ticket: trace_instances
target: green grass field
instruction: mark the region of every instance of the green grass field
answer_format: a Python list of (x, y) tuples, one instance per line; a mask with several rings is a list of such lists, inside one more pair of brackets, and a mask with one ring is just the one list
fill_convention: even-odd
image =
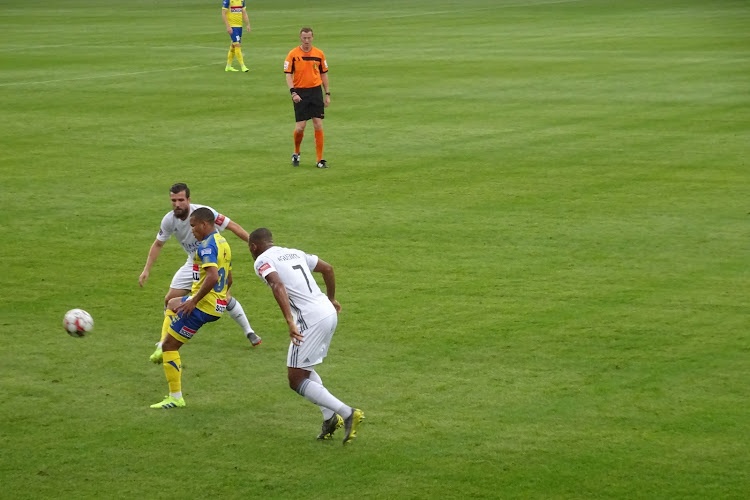
[[(748, 254), (750, 163), (750, 6), (745, 0), (581, 1), (519, 0), (252, 1), (247, 5), (254, 32), (242, 41), (249, 74), (223, 72), (228, 44), (218, 0), (181, 2), (68, 0), (42, 6), (0, 2), (0, 224), (5, 241), (0, 322), (0, 498), (328, 498), (745, 499), (750, 491), (750, 278)], [(162, 321), (162, 298), (184, 254), (176, 241), (168, 242), (143, 290), (137, 281), (162, 216), (169, 210), (168, 187), (180, 181), (190, 184), (194, 202), (211, 205), (247, 228), (270, 227), (278, 244), (314, 252), (335, 266), (342, 312), (328, 359), (318, 370), (331, 392), (366, 411), (367, 419), (354, 445), (316, 441), (321, 412), (286, 386), (286, 327), (269, 289), (254, 276), (251, 255), (233, 234), (234, 292), (265, 342), (253, 350), (229, 317), (207, 327), (183, 350), (185, 410), (149, 410), (167, 391), (163, 370), (147, 362)], [(316, 169), (311, 125), (303, 145), (303, 167), (291, 169), (293, 114), (281, 67), (302, 25), (311, 25), (330, 65), (332, 103), (325, 115), (327, 171)], [(61, 330), (62, 314), (75, 306), (91, 312), (96, 330), (85, 339), (72, 339)]]

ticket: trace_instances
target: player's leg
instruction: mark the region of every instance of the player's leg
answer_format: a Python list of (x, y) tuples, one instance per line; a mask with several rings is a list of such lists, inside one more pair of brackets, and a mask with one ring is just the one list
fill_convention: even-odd
[[(151, 406), (151, 408), (160, 409), (168, 409), (185, 406), (185, 402), (182, 396), (181, 377), (181, 361), (179, 350), (184, 343), (190, 339), (184, 337), (185, 327), (191, 337), (195, 329), (185, 326), (185, 319), (181, 315), (177, 315), (176, 320), (170, 324), (167, 330), (168, 334), (162, 343), (163, 358), (165, 375), (169, 386), (169, 395), (162, 401)], [(173, 298), (168, 305), (168, 309), (174, 310), (182, 299)], [(175, 329), (183, 331), (183, 336), (176, 336)]]
[(236, 41), (234, 49), (235, 53), (235, 56), (240, 64), (241, 68), (241, 71), (246, 72), (250, 71), (249, 70), (244, 63), (244, 60), (242, 51), (241, 47), (241, 43), (237, 42)]
[(318, 168), (327, 168), (327, 162), (323, 158), (324, 141), (323, 122), (321, 118), (313, 117), (312, 119), (313, 123), (315, 138), (315, 142), (317, 158), (317, 164)]
[(238, 51), (242, 33), (242, 27), (232, 27), (232, 32), (230, 35), (231, 41), (231, 45), (227, 57), (227, 64), (224, 71), (239, 71), (232, 66), (233, 58), (237, 57), (243, 67), (244, 65), (241, 59), (241, 50), (238, 57)]
[[(323, 421), (320, 434), (318, 435), (318, 439), (321, 440), (331, 439), (335, 431), (344, 425), (344, 419), (332, 410), (323, 406), (319, 406), (323, 415)], [(314, 369), (309, 372), (308, 378), (322, 386), (323, 384), (322, 379)]]
[(229, 291), (227, 293), (227, 306), (226, 311), (229, 315), (243, 330), (246, 336), (253, 346), (259, 345), (262, 341), (261, 337), (256, 334), (252, 328), (241, 304), (233, 297)]
[[(295, 127), (293, 135), (294, 152), (292, 156), (292, 162), (293, 166), (299, 166), (300, 158), (301, 144), (304, 137), (304, 134), (307, 121), (298, 119), (295, 124)], [(297, 107), (302, 104), (301, 103), (295, 104), (295, 115), (297, 115)]]
[(321, 363), (327, 354), (328, 348), (337, 324), (337, 315), (333, 314), (313, 325), (303, 332), (304, 340), (300, 346), (290, 343), (287, 362), (289, 386), (295, 391), (309, 401), (321, 407), (325, 419), (330, 421), (330, 425), (338, 425), (338, 419), (330, 420), (337, 414), (343, 418), (345, 426), (349, 423), (346, 442), (350, 441), (356, 434), (356, 429), (363, 416), (361, 411), (344, 403), (330, 393), (314, 370), (314, 366)]
[[(150, 406), (156, 409), (167, 409), (186, 406), (182, 393), (181, 378), (181, 361), (179, 350), (183, 344), (190, 340), (205, 323), (216, 321), (220, 317), (207, 314), (195, 308), (189, 315), (177, 314), (176, 320), (172, 322), (168, 330), (169, 334), (162, 345), (164, 369), (169, 388), (169, 395), (162, 401)], [(172, 299), (168, 307), (173, 310), (182, 302), (188, 299), (188, 297)]]
[(158, 364), (162, 362), (162, 342), (168, 335), (167, 330), (174, 317), (174, 312), (169, 308), (169, 304), (172, 299), (184, 297), (189, 293), (192, 286), (192, 261), (188, 260), (184, 265), (180, 267), (174, 275), (168, 292), (165, 297), (165, 317), (163, 322), (160, 340), (157, 342), (155, 351), (150, 356), (151, 361)]
[(345, 404), (329, 392), (322, 384), (312, 380), (309, 375), (314, 368), (312, 367), (301, 368), (293, 367), (288, 367), (288, 377), (290, 388), (311, 402), (323, 408), (327, 408), (331, 412), (347, 417), (351, 414), (352, 408)]
[(227, 56), (227, 63), (225, 67), (225, 71), (238, 71), (232, 67), (232, 63), (235, 55), (235, 46), (233, 42), (230, 46)]

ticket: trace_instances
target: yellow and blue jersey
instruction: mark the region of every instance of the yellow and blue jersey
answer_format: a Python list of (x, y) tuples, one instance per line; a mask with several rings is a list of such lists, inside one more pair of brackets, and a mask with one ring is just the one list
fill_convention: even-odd
[(226, 240), (217, 230), (200, 242), (195, 252), (193, 262), (193, 279), (192, 294), (195, 295), (205, 281), (207, 267), (218, 267), (219, 282), (197, 303), (196, 308), (210, 315), (219, 316), (225, 311), (227, 303), (227, 282), (231, 268), (231, 250)]
[(227, 20), (231, 28), (232, 27), (243, 27), (243, 18), (242, 11), (245, 7), (245, 0), (223, 0), (222, 8), (225, 10), (228, 10), (227, 15)]

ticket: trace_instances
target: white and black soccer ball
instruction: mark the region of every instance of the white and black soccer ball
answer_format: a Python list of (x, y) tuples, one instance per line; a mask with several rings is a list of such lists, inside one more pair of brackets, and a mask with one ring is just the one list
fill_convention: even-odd
[(74, 337), (82, 337), (93, 329), (94, 321), (91, 315), (82, 309), (72, 309), (65, 314), (63, 321), (63, 326), (68, 334)]

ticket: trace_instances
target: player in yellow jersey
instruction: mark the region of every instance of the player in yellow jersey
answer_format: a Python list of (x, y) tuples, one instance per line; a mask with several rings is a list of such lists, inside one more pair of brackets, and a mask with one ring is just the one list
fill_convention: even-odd
[(215, 215), (212, 210), (206, 207), (200, 207), (190, 214), (190, 223), (194, 236), (200, 242), (195, 252), (193, 263), (193, 284), (190, 296), (174, 298), (170, 300), (162, 328), (164, 340), (162, 346), (164, 368), (169, 387), (169, 395), (162, 401), (150, 406), (157, 409), (167, 409), (186, 406), (182, 393), (181, 380), (181, 362), (179, 350), (204, 324), (218, 320), (226, 309), (227, 303), (227, 292), (232, 283), (231, 266), (231, 250), (225, 238), (217, 231), (214, 223)]
[(231, 45), (228, 53), (225, 71), (239, 71), (232, 67), (233, 59), (236, 57), (241, 66), (242, 72), (247, 72), (250, 70), (245, 66), (241, 49), (242, 28), (244, 20), (248, 34), (251, 32), (251, 28), (245, 5), (245, 0), (223, 0), (222, 9), (222, 16), (227, 32), (231, 38)]

